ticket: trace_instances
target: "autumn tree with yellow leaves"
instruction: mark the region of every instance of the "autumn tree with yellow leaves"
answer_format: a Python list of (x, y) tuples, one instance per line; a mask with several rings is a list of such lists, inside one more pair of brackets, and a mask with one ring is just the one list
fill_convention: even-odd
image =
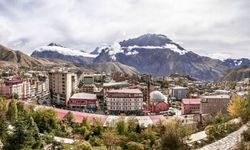
[(249, 118), (249, 114), (250, 112), (249, 107), (250, 105), (248, 97), (243, 97), (234, 95), (231, 99), (228, 106), (228, 111), (231, 116), (236, 117), (240, 117), (245, 123)]

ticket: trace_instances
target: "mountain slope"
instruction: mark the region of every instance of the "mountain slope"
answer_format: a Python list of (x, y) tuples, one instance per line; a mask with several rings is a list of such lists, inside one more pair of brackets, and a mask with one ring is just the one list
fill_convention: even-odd
[(15, 51), (11, 49), (4, 46), (0, 45), (0, 67), (7, 68), (12, 68), (25, 67), (29, 68), (36, 67), (42, 67), (46, 68), (53, 67), (62, 67), (66, 66), (68, 67), (72, 67), (76, 69), (80, 69), (81, 71), (88, 72), (97, 72), (101, 73), (103, 72), (111, 74), (113, 72), (120, 72), (126, 74), (132, 75), (134, 74), (138, 74), (138, 72), (135, 68), (116, 62), (108, 62), (97, 64), (81, 65), (83, 64), (74, 64), (74, 63), (59, 59), (48, 59), (32, 57), (25, 54), (19, 51)]
[(245, 78), (250, 78), (250, 65), (248, 65), (246, 66), (240, 67), (228, 70), (226, 74), (223, 76), (221, 80), (228, 81), (239, 81)]
[(203, 80), (212, 80), (220, 78), (223, 74), (228, 68), (222, 61), (213, 59), (206, 57), (200, 56), (190, 51), (186, 50), (178, 44), (174, 42), (167, 37), (163, 35), (157, 34), (147, 34), (141, 36), (137, 38), (126, 40), (107, 47), (103, 48), (101, 53), (94, 59), (94, 63), (107, 62), (112, 61), (116, 61), (136, 68), (139, 72), (144, 73), (149, 73), (155, 75), (168, 75), (172, 74), (177, 73), (185, 75), (190, 75), (195, 78)]
[(139, 73), (135, 68), (122, 64), (118, 62), (103, 62), (105, 63), (100, 63), (92, 65), (89, 65), (88, 68), (93, 70), (99, 73), (103, 73), (104, 72), (108, 74), (111, 74), (113, 72), (119, 72), (125, 74), (132, 75), (139, 74)]
[(38, 58), (31, 57), (25, 54), (20, 51), (15, 51), (2, 45), (0, 45), (0, 66), (3, 67), (10, 67), (12, 68), (25, 67), (29, 68), (34, 67), (44, 67), (61, 66), (74, 66), (72, 63), (63, 61), (54, 60), (50, 60)]
[(48, 46), (44, 46), (36, 48), (32, 54), (30, 55), (34, 57), (44, 58), (55, 59), (59, 59), (68, 61), (80, 64), (91, 64), (93, 60), (97, 55), (87, 53), (83, 51), (73, 50), (54, 43), (50, 43)]
[(231, 68), (240, 67), (248, 65), (250, 65), (250, 60), (246, 58), (243, 58), (239, 59), (227, 59), (223, 61), (225, 65)]

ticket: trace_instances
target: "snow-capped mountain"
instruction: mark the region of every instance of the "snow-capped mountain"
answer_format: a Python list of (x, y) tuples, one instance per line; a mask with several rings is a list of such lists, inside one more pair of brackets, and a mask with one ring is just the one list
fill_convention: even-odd
[(73, 50), (69, 48), (67, 48), (55, 43), (51, 43), (47, 46), (43, 46), (36, 48), (33, 52), (31, 56), (36, 57), (54, 59), (60, 59), (70, 61), (75, 63), (84, 64), (91, 64), (94, 58), (98, 56), (97, 55), (88, 53), (83, 51), (77, 50)]
[(228, 58), (230, 59), (227, 59), (223, 61), (225, 65), (226, 65), (231, 68), (240, 67), (248, 65), (250, 65), (250, 59), (244, 58), (238, 59), (234, 59)]
[(169, 75), (175, 73), (190, 75), (198, 79), (206, 80), (210, 80), (217, 79), (223, 75), (224, 71), (229, 68), (222, 61), (209, 58), (210, 57), (203, 57), (185, 49), (178, 44), (174, 42), (165, 35), (157, 34), (146, 34), (139, 37), (127, 40), (114, 44), (110, 46), (103, 47), (101, 53), (94, 59), (94, 63), (107, 62), (111, 61), (115, 61), (134, 67), (142, 73), (149, 73), (155, 75)]
[(97, 47), (92, 53), (94, 54), (107, 53), (107, 54), (109, 57), (110, 61), (116, 61), (116, 55), (123, 54), (128, 56), (131, 55), (135, 55), (139, 54), (138, 49), (149, 49), (151, 50), (156, 49), (154, 50), (166, 49), (170, 50), (180, 55), (184, 55), (189, 52), (187, 51), (183, 48), (169, 39), (165, 36), (163, 35), (150, 34), (146, 34), (144, 35), (134, 39), (125, 40), (119, 43), (115, 43), (112, 45), (100, 47), (101, 48)]

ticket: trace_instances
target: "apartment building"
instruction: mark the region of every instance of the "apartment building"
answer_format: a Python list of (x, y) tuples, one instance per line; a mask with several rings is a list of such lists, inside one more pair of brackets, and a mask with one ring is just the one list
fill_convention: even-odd
[(66, 71), (53, 71), (49, 72), (49, 88), (51, 93), (52, 99), (52, 103), (62, 106), (68, 106), (68, 101), (71, 96), (75, 93), (77, 86), (77, 76), (75, 73), (71, 73)]
[(83, 84), (85, 85), (81, 85), (79, 88), (79, 92), (92, 93), (94, 93), (96, 91), (96, 87), (95, 84)]
[(7, 96), (11, 95), (11, 91), (10, 86), (7, 86), (4, 81), (5, 80), (0, 80), (0, 95), (3, 96)]
[(171, 92), (170, 92), (172, 97), (174, 97), (178, 100), (182, 100), (183, 98), (187, 98), (188, 92), (188, 88), (186, 87), (175, 86), (177, 87), (173, 87), (171, 88)]
[(230, 96), (228, 95), (211, 95), (209, 96), (204, 96), (201, 98), (200, 111), (203, 114), (210, 114), (214, 115), (218, 113), (219, 112), (223, 113), (227, 113), (227, 108), (230, 98)]
[(130, 112), (143, 111), (143, 93), (138, 89), (114, 89), (107, 91), (106, 103), (107, 105), (107, 110), (111, 112), (123, 112), (125, 113)]

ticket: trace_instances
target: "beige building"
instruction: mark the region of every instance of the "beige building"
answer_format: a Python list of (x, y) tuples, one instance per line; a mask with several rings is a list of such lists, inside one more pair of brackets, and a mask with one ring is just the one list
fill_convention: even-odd
[(107, 95), (106, 99), (107, 109), (109, 111), (129, 112), (134, 111), (143, 111), (143, 93), (138, 89), (114, 89), (107, 91)]
[(212, 95), (210, 96), (204, 96), (201, 98), (200, 111), (203, 114), (210, 114), (214, 115), (218, 113), (219, 112), (223, 113), (227, 113), (227, 108), (230, 98), (230, 96), (228, 95)]
[(77, 76), (75, 73), (71, 73), (66, 71), (51, 71), (53, 72), (49, 72), (49, 87), (52, 97), (52, 103), (53, 103), (64, 106), (68, 106), (68, 101), (70, 97), (74, 94), (77, 87)]

